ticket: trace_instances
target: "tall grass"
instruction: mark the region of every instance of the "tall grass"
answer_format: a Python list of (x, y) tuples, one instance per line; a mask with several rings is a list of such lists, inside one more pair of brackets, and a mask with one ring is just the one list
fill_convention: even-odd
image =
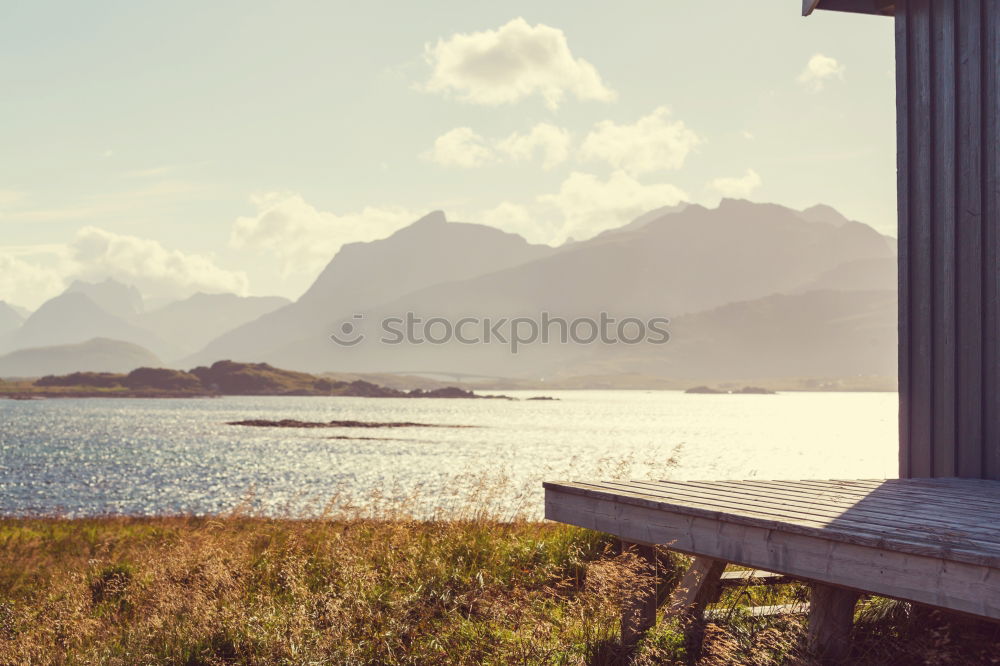
[[(219, 517), (100, 518), (71, 520), (50, 518), (0, 520), (0, 664), (683, 664), (689, 662), (679, 626), (662, 621), (630, 656), (617, 642), (621, 603), (645, 581), (638, 562), (606, 535), (569, 526), (526, 520), (510, 510), (489, 510), (504, 484), (483, 482), (476, 495), (444, 505), (436, 517), (415, 519), (396, 493), (381, 503), (352, 508), (334, 499), (320, 518), (299, 519), (256, 516), (243, 510)], [(963, 621), (898, 602), (867, 600), (859, 612), (854, 662), (858, 664), (988, 664), (1000, 651), (993, 625)], [(730, 610), (724, 623), (708, 626), (701, 664), (755, 664), (808, 663), (801, 651), (802, 618), (749, 618), (745, 606), (788, 602), (805, 596), (804, 587), (792, 586), (779, 591), (744, 588), (727, 592), (721, 605)], [(665, 584), (669, 587), (686, 565), (684, 557), (661, 551)]]
[(608, 537), (575, 528), (526, 522), (377, 520), (371, 519), (293, 521), (234, 516), (222, 519), (186, 518), (65, 520), (51, 519), (0, 521), (0, 663), (211, 664), (582, 663), (614, 634), (619, 594), (614, 592), (623, 571)]

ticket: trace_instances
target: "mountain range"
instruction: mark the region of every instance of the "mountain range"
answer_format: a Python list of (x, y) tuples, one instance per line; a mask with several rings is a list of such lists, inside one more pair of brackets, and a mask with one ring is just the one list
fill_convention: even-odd
[[(438, 210), (382, 240), (344, 245), (298, 301), (202, 294), (144, 313), (141, 294), (121, 283), (76, 283), (17, 325), (0, 302), (0, 348), (71, 344), (99, 336), (141, 345), (178, 367), (189, 367), (222, 359), (260, 362), (305, 371), (440, 373), (474, 377), (535, 378), (634, 374), (695, 380), (756, 379), (771, 377), (835, 377), (895, 374), (895, 241), (825, 205), (799, 211), (777, 205), (725, 199), (716, 209), (689, 204), (654, 210), (619, 228), (556, 248), (536, 244), (489, 226), (448, 221)], [(411, 313), (422, 318), (538, 318), (542, 312), (568, 320), (600, 316), (669, 319), (669, 344), (532, 344), (513, 355), (505, 344), (379, 344), (380, 322)], [(367, 336), (361, 344), (339, 347), (329, 336), (346, 326)]]
[(0, 336), (6, 335), (16, 330), (23, 324), (25, 317), (19, 310), (4, 301), (0, 301)]
[[(197, 294), (145, 312), (142, 295), (134, 287), (109, 279), (97, 284), (76, 280), (61, 294), (47, 301), (21, 321), (15, 322), (10, 313), (14, 311), (0, 303), (0, 353), (77, 344), (97, 337), (141, 346), (162, 359), (175, 359), (201, 348), (223, 332), (289, 303), (287, 299), (276, 297), (242, 297), (231, 294)], [(5, 326), (7, 320), (15, 324)]]
[(22, 349), (0, 356), (0, 376), (11, 378), (36, 377), (48, 375), (64, 375), (72, 372), (87, 371), (125, 373), (139, 367), (156, 367), (162, 364), (161, 360), (147, 349), (135, 344), (104, 338), (94, 338), (81, 343)]

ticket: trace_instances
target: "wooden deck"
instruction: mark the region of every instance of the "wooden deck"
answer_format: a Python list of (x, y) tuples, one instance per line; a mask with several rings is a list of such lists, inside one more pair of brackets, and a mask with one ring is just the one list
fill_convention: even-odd
[(702, 558), (775, 572), (836, 588), (873, 593), (1000, 620), (1000, 481), (940, 478), (895, 480), (717, 481), (545, 482), (545, 518), (616, 535), (627, 543), (664, 546)]

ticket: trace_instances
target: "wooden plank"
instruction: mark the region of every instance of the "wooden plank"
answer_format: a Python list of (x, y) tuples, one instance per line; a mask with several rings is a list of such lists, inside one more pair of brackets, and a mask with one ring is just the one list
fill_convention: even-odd
[[(766, 515), (726, 512), (696, 502), (674, 503), (656, 500), (647, 496), (623, 492), (614, 494), (579, 484), (560, 484), (558, 488), (550, 487), (545, 494), (560, 492), (570, 495), (577, 495), (593, 500), (609, 501), (624, 507), (632, 505), (660, 512), (689, 516), (693, 519), (702, 518), (718, 523), (729, 523), (810, 536), (821, 535), (824, 540), (857, 544), (935, 558), (991, 566), (1000, 565), (1000, 559), (994, 550), (987, 550), (909, 539), (904, 535), (891, 537), (855, 526), (848, 530), (837, 529), (819, 521), (782, 521)], [(637, 536), (629, 541), (655, 544), (663, 542)]]
[(704, 616), (705, 620), (720, 623), (725, 622), (738, 613), (739, 618), (745, 615), (756, 618), (760, 618), (793, 615), (809, 614), (810, 606), (808, 602), (749, 607), (736, 609), (726, 608), (714, 608), (706, 610)]
[(961, 493), (969, 497), (973, 497), (981, 492), (994, 497), (1000, 496), (1000, 481), (977, 478), (935, 478), (923, 477), (918, 478), (869, 480), (799, 480), (794, 483), (803, 483), (824, 484), (834, 487), (845, 487), (843, 488), (890, 486), (905, 488), (924, 488), (935, 492), (946, 491)]
[[(893, 507), (902, 501), (912, 506), (919, 514), (921, 505), (929, 506), (929, 517), (940, 519), (942, 512), (950, 512), (954, 515), (974, 515), (974, 506), (988, 511), (1000, 511), (1000, 501), (967, 492), (961, 495), (948, 492), (888, 485), (857, 490), (853, 492), (820, 485), (816, 486), (806, 483), (773, 481), (769, 482), (701, 482), (687, 486), (710, 495), (726, 493), (733, 494), (741, 493), (749, 495), (768, 493), (776, 497), (787, 497), (805, 505), (813, 504), (848, 507), (857, 505)], [(675, 487), (674, 483), (654, 482), (635, 482), (650, 488)]]
[(955, 285), (957, 342), (955, 401), (957, 412), (956, 434), (958, 443), (955, 474), (962, 476), (980, 477), (983, 473), (983, 383), (982, 320), (983, 316), (982, 179), (982, 73), (981, 16), (982, 0), (955, 0), (953, 9), (957, 17), (957, 62), (952, 70), (942, 73), (954, 79), (954, 95), (957, 104), (956, 135), (958, 152), (955, 168), (957, 195), (955, 206), (958, 272)]
[[(930, 498), (944, 506), (972, 507), (976, 506), (995, 511), (1000, 500), (997, 496), (998, 487), (992, 486), (988, 487), (968, 485), (976, 479), (961, 479), (962, 486), (958, 486), (933, 483), (940, 480), (907, 479), (905, 485), (899, 482), (885, 481), (878, 485), (856, 484), (849, 482), (840, 482), (837, 492), (856, 492), (859, 498), (876, 491), (888, 495), (892, 493), (902, 496)], [(797, 487), (804, 488), (810, 485), (821, 490), (827, 490), (831, 487), (819, 483), (806, 481), (793, 483)], [(786, 484), (791, 482), (773, 482)]]
[(893, 484), (886, 484), (885, 486), (869, 489), (869, 493), (876, 492), (885, 497), (897, 497), (910, 499), (916, 501), (931, 501), (940, 506), (945, 510), (951, 508), (972, 513), (977, 509), (984, 511), (997, 511), (997, 500), (994, 496), (995, 488), (961, 488), (944, 486), (932, 487), (922, 487), (916, 484), (904, 486)]
[[(956, 430), (956, 334), (956, 287), (958, 280), (956, 265), (956, 114), (955, 85), (956, 65), (955, 10), (952, 2), (931, 2), (930, 78), (931, 154), (929, 168), (932, 182), (931, 239), (932, 262), (930, 266), (932, 326), (931, 341), (933, 417), (931, 421), (932, 476), (954, 476), (956, 472), (957, 451)], [(958, 269), (964, 273), (979, 268), (964, 265)], [(978, 307), (978, 294), (975, 294), (975, 307)]]
[(981, 244), (983, 249), (983, 357), (984, 429), (983, 476), (990, 479), (1000, 479), (1000, 255), (1000, 147), (1000, 40), (1000, 9), (996, 2), (983, 2), (981, 7), (983, 41), (981, 63), (982, 108), (985, 112), (982, 119), (982, 209), (983, 231)]
[(627, 540), (664, 544), (681, 552), (707, 556), (745, 566), (783, 573), (796, 577), (932, 605), (1000, 620), (1000, 567), (932, 557), (896, 550), (833, 540), (815, 533), (799, 533), (672, 512), (550, 489), (546, 492), (546, 518), (612, 534)]
[(932, 296), (933, 238), (932, 233), (933, 217), (932, 138), (933, 134), (931, 86), (931, 13), (930, 0), (908, 0), (906, 10), (908, 67), (910, 71), (908, 102), (909, 147), (908, 154), (909, 194), (907, 248), (909, 298), (909, 356), (907, 360), (909, 367), (908, 405), (910, 421), (909, 438), (909, 468), (904, 476), (932, 476), (934, 467), (932, 439), (933, 427), (933, 321), (934, 317)]
[(910, 477), (911, 454), (910, 417), (910, 362), (911, 350), (910, 333), (909, 242), (909, 174), (910, 146), (909, 97), (910, 83), (908, 24), (907, 12), (898, 12), (895, 21), (897, 136), (897, 218), (898, 332), (899, 450), (899, 476)]
[(800, 502), (751, 495), (748, 490), (743, 496), (710, 495), (705, 489), (685, 488), (682, 483), (656, 489), (605, 482), (580, 485), (614, 497), (627, 495), (647, 498), (656, 502), (667, 502), (683, 513), (685, 507), (714, 511), (731, 516), (751, 517), (786, 524), (794, 524), (845, 534), (850, 538), (856, 535), (870, 535), (880, 539), (897, 539), (923, 543), (926, 547), (941, 548), (950, 545), (971, 549), (982, 549), (983, 553), (1000, 554), (1000, 536), (995, 529), (970, 526), (964, 531), (941, 521), (935, 531), (931, 516), (911, 518), (903, 517), (900, 512), (905, 506), (879, 513), (860, 509), (826, 509), (816, 506), (803, 507)]
[(971, 513), (975, 506), (988, 511), (1000, 511), (1000, 482), (977, 479), (909, 479), (905, 480), (885, 480), (869, 482), (804, 480), (800, 481), (735, 481), (713, 482), (679, 481), (641, 481), (635, 482), (648, 485), (666, 485), (685, 484), (695, 488), (725, 487), (744, 490), (759, 487), (782, 487), (797, 495), (830, 498), (844, 497), (859, 502), (866, 499), (899, 497), (924, 502), (929, 502), (937, 506), (959, 508)]
[(795, 579), (784, 574), (756, 569), (748, 570), (736, 570), (723, 572), (720, 579), (720, 587), (733, 587), (747, 585), (777, 585), (795, 582)]
[[(774, 501), (781, 501), (801, 507), (803, 511), (815, 511), (814, 507), (837, 509), (851, 512), (859, 516), (871, 515), (877, 522), (879, 514), (885, 515), (892, 522), (899, 520), (916, 519), (929, 526), (953, 527), (979, 533), (992, 540), (1000, 532), (1000, 527), (982, 520), (982, 515), (1000, 511), (1000, 503), (984, 499), (977, 499), (975, 494), (955, 495), (941, 491), (933, 491), (895, 486), (864, 490), (855, 495), (839, 492), (832, 492), (822, 486), (810, 488), (796, 483), (768, 482), (764, 484), (737, 484), (746, 496), (764, 495)], [(710, 496), (711, 491), (705, 490), (705, 496)]]
[[(966, 506), (957, 505), (949, 506), (928, 505), (926, 509), (921, 509), (921, 503), (934, 495), (925, 493), (914, 497), (899, 496), (885, 501), (876, 501), (869, 494), (867, 504), (863, 498), (857, 500), (854, 512), (859, 517), (874, 512), (888, 513), (893, 523), (905, 522), (910, 518), (897, 518), (902, 509), (913, 507), (911, 511), (918, 517), (920, 528), (940, 527), (949, 532), (960, 532), (962, 528), (969, 532), (968, 536), (989, 541), (994, 540), (998, 529), (982, 524), (981, 517), (983, 510), (996, 512), (996, 506), (985, 508), (973, 503)], [(700, 503), (714, 501), (710, 493), (697, 484), (692, 484), (693, 490), (686, 496)], [(797, 484), (791, 484), (786, 496), (795, 500), (782, 502), (795, 508), (810, 501), (795, 494), (801, 492)], [(752, 482), (728, 482), (722, 486), (742, 486), (744, 494), (751, 498), (759, 484)], [(752, 500), (747, 511), (761, 511), (762, 504), (760, 500)], [(813, 508), (804, 513), (831, 515), (826, 509)], [(836, 507), (836, 498), (825, 497), (825, 503)], [(765, 497), (762, 502), (779, 501), (774, 497)], [(612, 486), (607, 491), (613, 493), (618, 490)], [(726, 504), (713, 507), (719, 509), (731, 504)], [(954, 529), (952, 523), (963, 523)], [(684, 504), (679, 497), (674, 503)], [(779, 512), (768, 510), (771, 515)], [(766, 482), (773, 485), (781, 482)]]
[(857, 592), (815, 583), (812, 587), (810, 598), (810, 610), (807, 637), (807, 649), (810, 655), (820, 663), (838, 665), (847, 663), (850, 651), (850, 634), (853, 623), (854, 609), (859, 596)]
[(764, 495), (754, 498), (750, 493), (740, 500), (728, 500), (723, 497), (708, 497), (704, 492), (692, 491), (686, 494), (665, 490), (661, 493), (650, 491), (650, 496), (677, 504), (688, 504), (712, 508), (727, 513), (733, 512), (745, 515), (765, 515), (784, 521), (821, 525), (826, 529), (834, 528), (854, 532), (874, 533), (884, 537), (898, 536), (915, 540), (923, 540), (937, 544), (942, 542), (971, 547), (981, 547), (990, 552), (1000, 552), (1000, 534), (995, 529), (971, 524), (957, 526), (928, 515), (922, 517), (918, 515), (903, 517), (907, 508), (905, 503), (879, 511), (849, 506), (844, 508), (826, 508), (816, 505), (805, 507), (795, 499), (777, 499)]
[[(795, 489), (786, 491), (755, 485), (741, 491), (743, 497), (757, 507), (782, 506), (801, 511), (804, 516), (811, 516), (844, 522), (854, 521), (891, 528), (904, 528), (930, 534), (936, 531), (993, 545), (994, 549), (1000, 549), (1000, 529), (982, 523), (982, 512), (963, 507), (960, 512), (957, 507), (945, 507), (929, 503), (927, 496), (917, 499), (902, 497), (897, 498), (873, 497), (857, 500), (828, 497), (822, 500), (800, 495)], [(695, 496), (708, 497), (706, 490), (694, 491)]]
[(827, 502), (841, 503), (880, 502), (891, 503), (902, 502), (922, 504), (928, 504), (936, 508), (936, 513), (949, 512), (973, 515), (975, 507), (988, 511), (1000, 511), (1000, 500), (992, 498), (984, 493), (972, 492), (956, 492), (950, 488), (935, 489), (887, 484), (878, 486), (849, 488), (845, 487), (836, 487), (795, 482), (770, 481), (738, 485), (747, 489), (758, 488), (766, 488), (775, 492), (800, 498), (804, 501)]
[(878, 489), (857, 495), (804, 488), (795, 484), (786, 485), (779, 482), (768, 482), (742, 485), (740, 492), (750, 495), (763, 494), (805, 507), (817, 506), (845, 510), (852, 509), (861, 514), (888, 514), (893, 521), (902, 514), (935, 524), (969, 528), (987, 534), (1000, 536), (1000, 528), (982, 522), (983, 511), (1000, 511), (1000, 503), (974, 502), (958, 500), (943, 500), (936, 494), (921, 492), (908, 494), (905, 489)]
[(634, 593), (623, 603), (621, 622), (621, 641), (623, 646), (629, 649), (634, 648), (646, 631), (655, 625), (657, 608), (658, 586), (658, 563), (655, 546), (623, 542), (622, 551), (634, 554), (638, 560), (637, 578)]

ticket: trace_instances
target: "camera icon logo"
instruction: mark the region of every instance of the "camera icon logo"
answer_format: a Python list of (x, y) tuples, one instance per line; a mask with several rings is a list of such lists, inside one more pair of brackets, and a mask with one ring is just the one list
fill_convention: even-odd
[(331, 334), (330, 337), (334, 342), (341, 346), (352, 347), (358, 344), (364, 340), (365, 336), (361, 329), (361, 323), (364, 319), (365, 315), (361, 314), (355, 314), (351, 319), (343, 322), (339, 327), (338, 331)]

